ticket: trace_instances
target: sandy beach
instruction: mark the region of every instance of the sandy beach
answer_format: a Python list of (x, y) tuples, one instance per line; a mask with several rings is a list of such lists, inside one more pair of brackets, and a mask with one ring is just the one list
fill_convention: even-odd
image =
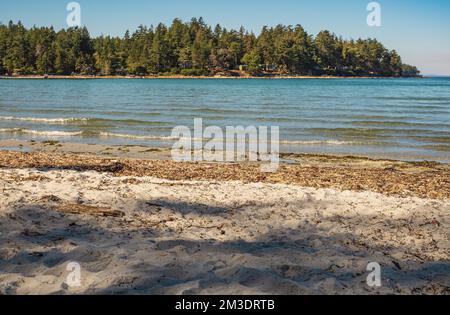
[[(192, 313), (237, 312), (286, 312), (311, 304), (316, 311), (329, 303), (312, 303), (312, 298), (324, 296), (450, 296), (450, 57), (450, 1), (411, 1), (406, 5), (357, 0), (338, 5), (325, 1), (266, 1), (262, 4), (239, 1), (213, 2), (145, 1), (101, 3), (47, 1), (22, 4), (18, 1), (0, 4), (0, 296), (65, 296), (63, 305), (33, 301), (35, 309), (91, 309), (65, 300), (87, 296), (86, 304), (103, 303), (97, 296), (109, 296), (119, 308), (129, 312), (131, 306), (115, 296), (142, 296), (143, 308)], [(15, 303), (14, 310), (29, 303)]]
[[(371, 160), (367, 158), (288, 155), (277, 173), (263, 176), (255, 164), (205, 164), (176, 163), (166, 159), (166, 151), (129, 147), (127, 156), (120, 147), (106, 157), (99, 148), (66, 144), (59, 146), (37, 143), (31, 152), (0, 151), (0, 294), (336, 294), (450, 294), (450, 172), (447, 164)], [(367, 264), (375, 261), (382, 266), (382, 286), (374, 289), (367, 285)], [(73, 261), (81, 266), (81, 286), (73, 287), (67, 284), (67, 265)]]

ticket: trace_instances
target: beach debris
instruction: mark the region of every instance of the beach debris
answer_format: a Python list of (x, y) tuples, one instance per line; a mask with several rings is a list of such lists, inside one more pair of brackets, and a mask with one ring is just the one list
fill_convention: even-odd
[(22, 235), (29, 237), (39, 237), (45, 235), (45, 234), (36, 230), (32, 230), (27, 228), (26, 227), (22, 233)]
[[(291, 184), (303, 187), (322, 188), (329, 188), (342, 190), (359, 191), (367, 190), (387, 195), (404, 197), (413, 196), (434, 199), (450, 199), (450, 165), (431, 162), (401, 162), (369, 160), (364, 158), (350, 157), (302, 156), (302, 164), (282, 164), (276, 173), (262, 174), (258, 163), (194, 163), (184, 162), (180, 163), (168, 160), (154, 160), (114, 159), (92, 155), (84, 155), (31, 152), (16, 152), (6, 151), (0, 153), (0, 168), (35, 168), (46, 171), (55, 170), (91, 171), (110, 173), (119, 177), (141, 177), (145, 176), (174, 181), (226, 181), (259, 182), (277, 184)], [(133, 184), (133, 180), (128, 180)]]
[(42, 197), (40, 201), (46, 203), (61, 203), (62, 201), (63, 200), (58, 197), (53, 195), (50, 195)]
[(66, 204), (60, 205), (55, 207), (55, 210), (59, 212), (70, 214), (86, 215), (104, 217), (123, 217), (124, 213), (120, 211), (109, 208), (100, 207), (78, 204)]

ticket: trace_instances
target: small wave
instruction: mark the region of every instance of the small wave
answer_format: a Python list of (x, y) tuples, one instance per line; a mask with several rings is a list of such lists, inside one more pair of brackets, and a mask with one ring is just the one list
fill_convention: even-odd
[(16, 133), (21, 131), (21, 129), (19, 128), (1, 128), (0, 131), (0, 133)]
[(231, 114), (242, 114), (242, 111), (233, 109), (226, 109), (208, 108), (194, 108), (190, 110), (192, 111), (191, 112), (209, 113), (213, 113), (224, 114), (224, 113)]
[(450, 143), (450, 137), (435, 137), (419, 136), (411, 137), (411, 139), (418, 141), (422, 141), (436, 143)]
[(6, 133), (25, 134), (48, 137), (65, 137), (78, 136), (82, 135), (82, 132), (76, 132), (54, 131), (44, 131), (32, 130), (17, 128), (7, 128), (5, 129), (0, 129), (0, 133)]
[(429, 145), (423, 146), (421, 147), (425, 149), (437, 151), (450, 152), (450, 145), (440, 144), (436, 145)]
[(450, 128), (450, 124), (432, 123), (410, 122), (388, 121), (355, 121), (350, 123), (354, 124), (352, 125), (361, 126), (377, 126), (408, 127), (421, 127), (442, 128)]
[(392, 100), (411, 101), (424, 101), (428, 102), (433, 101), (450, 101), (450, 99), (447, 97), (425, 97), (407, 96), (388, 96), (384, 97), (375, 97), (376, 99), (385, 100)]
[(100, 136), (104, 137), (125, 138), (129, 139), (146, 140), (154, 140), (171, 141), (178, 140), (181, 139), (177, 137), (161, 136), (152, 136), (138, 135), (126, 134), (114, 133), (106, 132), (102, 132), (101, 131)]
[(89, 118), (87, 124), (93, 126), (97, 125), (108, 126), (124, 125), (129, 126), (141, 125), (162, 127), (167, 126), (167, 123), (161, 122), (150, 121), (131, 119), (119, 119), (97, 118)]
[[(122, 138), (142, 140), (149, 140), (172, 141), (177, 141), (184, 139), (180, 137), (162, 136), (152, 136), (125, 134), (105, 132), (101, 132), (99, 136), (105, 137)], [(280, 140), (279, 143), (282, 144), (289, 144), (312, 145), (337, 145), (335, 146), (344, 145), (358, 145), (365, 144), (361, 142), (349, 141), (325, 140), (302, 141), (298, 140)], [(195, 141), (197, 140), (208, 141), (212, 140), (209, 138), (205, 138), (201, 139), (195, 138), (190, 139)]]
[(37, 122), (53, 124), (64, 124), (77, 122), (80, 123), (87, 123), (89, 119), (87, 118), (44, 118), (26, 117), (4, 116), (0, 116), (0, 120), (7, 121), (16, 121), (33, 122)]
[(308, 141), (296, 140), (284, 140), (280, 141), (280, 144), (289, 144), (310, 145), (333, 145), (337, 146), (344, 145), (355, 145), (368, 144), (366, 143), (352, 141), (348, 141), (328, 140), (312, 140)]
[(0, 116), (0, 121), (16, 121), (37, 123), (50, 124), (74, 124), (78, 125), (97, 124), (111, 124), (136, 125), (140, 124), (143, 125), (160, 126), (164, 126), (168, 124), (161, 122), (149, 121), (133, 119), (120, 119), (94, 118), (47, 118), (27, 117), (5, 116)]

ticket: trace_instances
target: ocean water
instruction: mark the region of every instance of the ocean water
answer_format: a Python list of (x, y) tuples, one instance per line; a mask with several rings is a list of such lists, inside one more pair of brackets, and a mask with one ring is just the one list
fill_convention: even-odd
[(352, 154), (408, 160), (432, 160), (450, 162), (450, 78), (426, 78), (422, 79), (327, 79), (245, 80), (198, 79), (175, 80), (167, 79), (43, 80), (0, 80), (0, 139), (53, 140), (72, 142), (160, 146), (170, 147), (174, 140), (170, 137), (173, 127), (182, 125), (193, 128), (194, 118), (203, 118), (204, 126), (280, 126), (281, 151), (336, 154)]

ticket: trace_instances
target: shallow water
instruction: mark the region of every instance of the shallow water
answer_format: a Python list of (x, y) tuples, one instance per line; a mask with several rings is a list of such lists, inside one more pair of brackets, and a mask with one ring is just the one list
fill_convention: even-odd
[(172, 146), (173, 140), (170, 136), (173, 127), (182, 125), (193, 127), (194, 118), (203, 118), (205, 127), (213, 125), (222, 127), (231, 126), (280, 126), (281, 150), (287, 152), (301, 152), (354, 154), (413, 160), (432, 160), (450, 162), (450, 78), (429, 78), (424, 79), (364, 79), (290, 80), (229, 80), (225, 79), (185, 80), (156, 79), (148, 80), (107, 79), (103, 80), (0, 80), (0, 139), (14, 139), (55, 140), (76, 142), (162, 146)]

